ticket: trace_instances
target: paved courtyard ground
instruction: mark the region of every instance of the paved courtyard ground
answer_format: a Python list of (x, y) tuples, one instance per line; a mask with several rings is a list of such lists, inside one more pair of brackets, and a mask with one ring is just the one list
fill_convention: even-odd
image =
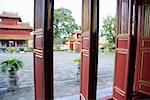
[[(73, 63), (73, 59), (78, 57), (81, 55), (80, 54), (73, 52), (54, 52), (54, 94), (55, 98), (59, 98), (67, 96), (75, 95), (79, 94), (79, 83), (76, 75), (77, 69), (77, 65), (74, 61)], [(15, 57), (23, 61), (24, 63), (24, 68), (22, 69), (18, 72), (19, 80), (19, 87), (21, 88), (16, 91), (12, 92), (7, 92), (6, 89), (8, 84), (7, 79), (7, 75), (5, 74), (0, 74), (0, 100), (33, 100), (34, 98), (34, 92), (33, 73), (33, 54), (31, 53), (25, 53), (21, 54), (17, 53), (12, 54), (8, 53), (0, 53), (0, 61), (6, 59)], [(114, 56), (114, 54), (112, 53), (108, 53), (106, 54), (99, 54), (98, 75), (98, 82), (97, 89), (100, 90), (112, 87), (113, 77)]]

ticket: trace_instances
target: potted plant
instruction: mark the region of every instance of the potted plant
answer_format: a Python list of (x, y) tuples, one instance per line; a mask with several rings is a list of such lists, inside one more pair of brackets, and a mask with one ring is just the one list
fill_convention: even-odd
[(80, 78), (80, 66), (81, 58), (79, 57), (77, 58), (76, 58), (73, 60), (76, 64), (77, 62), (78, 67), (77, 68), (77, 72), (76, 74), (79, 82)]
[(8, 59), (4, 61), (3, 60), (0, 64), (0, 72), (8, 72), (9, 81), (9, 85), (7, 89), (10, 91), (13, 91), (17, 89), (18, 87), (17, 80), (18, 82), (17, 71), (23, 67), (23, 62), (15, 58), (12, 59)]

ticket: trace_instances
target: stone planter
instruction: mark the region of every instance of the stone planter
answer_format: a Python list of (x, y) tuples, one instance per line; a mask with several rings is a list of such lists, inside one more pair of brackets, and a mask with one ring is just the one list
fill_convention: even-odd
[(18, 83), (17, 71), (16, 71), (12, 69), (8, 71), (8, 73), (9, 81), (8, 79), (9, 84), (7, 90), (10, 91), (15, 91), (18, 87), (17, 81)]

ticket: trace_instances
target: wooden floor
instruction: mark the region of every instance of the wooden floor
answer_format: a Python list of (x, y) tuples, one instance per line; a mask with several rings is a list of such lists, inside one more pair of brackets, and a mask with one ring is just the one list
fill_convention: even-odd
[(133, 100), (150, 100), (150, 96), (140, 93), (136, 92), (133, 94)]

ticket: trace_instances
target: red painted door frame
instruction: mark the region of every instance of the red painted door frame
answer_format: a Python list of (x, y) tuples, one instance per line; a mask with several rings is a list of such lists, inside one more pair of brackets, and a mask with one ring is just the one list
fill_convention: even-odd
[[(113, 99), (119, 100), (123, 100), (132, 99), (133, 89), (134, 76), (135, 64), (136, 52), (137, 34), (137, 0), (133, 1), (134, 0), (117, 0), (117, 31), (116, 42), (115, 61), (115, 67), (114, 78), (113, 95)], [(132, 26), (133, 24), (133, 19), (134, 21), (134, 27)], [(133, 10), (133, 8), (134, 9), (134, 13)], [(133, 7), (134, 4), (134, 8)]]
[(149, 60), (150, 56), (150, 33), (148, 32), (149, 24), (148, 25), (149, 16), (148, 18), (150, 10), (148, 10), (150, 6), (150, 1), (147, 1), (145, 0), (145, 3), (144, 1), (140, 1), (139, 5), (138, 6), (138, 14), (139, 12), (138, 17), (139, 15), (138, 22), (139, 22), (138, 25), (139, 26), (138, 29), (138, 43), (137, 52), (136, 67), (135, 82), (134, 86), (135, 90), (135, 92), (139, 92), (145, 94), (150, 95), (150, 72), (149, 74), (150, 68), (150, 64)]
[(34, 0), (34, 75), (35, 93), (35, 100), (53, 100), (53, 14), (54, 4), (54, 0)]
[[(53, 33), (53, 18), (54, 0), (35, 0), (34, 2), (35, 6), (34, 25), (35, 30), (34, 31), (34, 67), (35, 73), (34, 71), (35, 81), (35, 100), (52, 100), (54, 99), (53, 94)], [(82, 0), (83, 7), (82, 11), (83, 15), (82, 20), (82, 28), (83, 32), (82, 37), (82, 44), (81, 73), (81, 80), (80, 99), (85, 99), (87, 100), (92, 99), (96, 99), (96, 94), (97, 74), (98, 54), (98, 42), (99, 20), (98, 22), (99, 16), (98, 17), (99, 9), (99, 4), (98, 0)]]
[[(43, 100), (52, 100), (53, 98), (53, 33), (53, 17), (54, 1), (52, 0), (35, 0), (35, 21), (34, 26), (35, 24), (34, 41), (34, 54), (35, 84), (35, 99), (38, 100), (42, 99)], [(80, 99), (83, 100), (88, 100), (90, 99), (95, 100), (96, 98), (97, 73), (98, 55), (98, 45), (99, 17), (99, 0), (83, 0), (82, 3), (82, 35), (81, 66), (81, 70)], [(133, 79), (133, 73), (134, 65), (135, 64), (130, 61), (134, 62), (135, 52), (135, 48), (131, 49), (136, 42), (135, 43), (136, 35), (137, 34), (131, 34), (132, 32), (132, 7), (133, 3), (132, 0), (129, 0), (129, 15), (126, 17), (130, 18), (127, 21), (129, 26), (127, 28), (127, 35), (117, 35), (117, 39), (116, 59), (115, 74), (114, 90), (113, 97), (119, 99), (119, 100), (123, 100), (127, 99), (131, 97), (130, 93), (132, 93), (132, 86), (133, 82), (129, 79)], [(121, 20), (120, 6), (119, 2), (123, 0), (118, 0), (118, 14), (117, 33), (120, 34), (121, 32), (121, 24), (120, 22)], [(126, 71), (121, 73), (116, 71), (118, 70), (121, 71), (123, 69), (118, 69), (119, 67), (120, 66), (125, 67), (123, 71)], [(124, 83), (118, 83), (116, 82), (121, 81), (117, 78), (120, 77), (123, 82)], [(122, 87), (117, 87), (123, 84), (123, 89), (122, 91)], [(115, 75), (117, 74), (123, 75), (121, 76)], [(122, 62), (124, 61), (128, 62), (126, 63)], [(124, 63), (127, 66), (123, 66)], [(120, 61), (118, 60), (121, 59)]]
[(80, 100), (96, 100), (96, 93), (97, 77), (97, 73), (98, 55), (98, 40), (99, 34), (98, 36), (99, 28), (99, 0), (82, 0), (82, 33), (81, 40), (82, 38), (81, 51), (81, 68), (80, 92)]

